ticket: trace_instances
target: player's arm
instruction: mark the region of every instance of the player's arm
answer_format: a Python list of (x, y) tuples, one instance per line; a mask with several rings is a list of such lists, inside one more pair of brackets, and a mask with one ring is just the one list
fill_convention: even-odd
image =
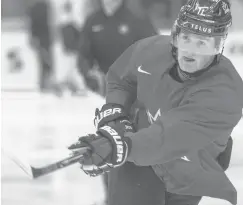
[(242, 114), (242, 105), (235, 91), (231, 90), (230, 86), (225, 85), (221, 85), (221, 87), (216, 88), (212, 86), (200, 90), (194, 93), (188, 98), (182, 102), (180, 106), (164, 113), (148, 128), (140, 130), (136, 133), (130, 133), (129, 136), (132, 142), (131, 151), (128, 160), (142, 166), (161, 164), (185, 156), (189, 153), (201, 149), (219, 137), (227, 139), (240, 119)]
[(136, 99), (137, 95), (137, 86), (136, 65), (135, 60), (136, 56), (137, 44), (136, 42), (135, 44), (131, 45), (113, 64), (109, 69), (109, 70), (106, 77), (107, 87), (106, 99), (106, 103), (113, 103), (118, 104), (123, 106), (127, 113), (131, 107), (131, 106)]
[[(135, 131), (131, 122), (128, 116), (128, 112), (133, 102), (136, 98), (136, 76), (133, 70), (135, 66), (133, 58), (136, 46), (137, 45), (132, 45), (117, 59), (110, 69), (107, 76), (107, 88), (106, 103), (102, 106), (101, 110), (96, 109), (94, 123), (97, 129), (95, 134), (88, 135), (80, 138), (78, 143), (73, 144), (69, 149), (74, 150), (87, 146), (92, 150), (91, 156), (86, 160), (81, 162), (82, 165), (92, 165), (90, 170), (90, 166), (81, 166), (85, 173), (92, 176), (96, 176), (113, 168), (122, 165), (127, 159), (129, 152), (130, 142), (129, 138), (124, 137), (124, 133), (129, 132), (133, 132)], [(106, 143), (105, 149), (102, 145), (93, 147), (94, 142), (101, 139), (105, 139), (110, 143)]]

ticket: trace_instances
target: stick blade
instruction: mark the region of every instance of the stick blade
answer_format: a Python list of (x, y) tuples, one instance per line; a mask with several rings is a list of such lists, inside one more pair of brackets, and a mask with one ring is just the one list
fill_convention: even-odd
[(16, 165), (20, 168), (27, 174), (30, 179), (34, 179), (35, 178), (33, 174), (33, 168), (26, 159), (22, 156), (18, 154), (18, 155), (14, 153), (9, 150), (5, 149), (2, 148), (3, 153)]

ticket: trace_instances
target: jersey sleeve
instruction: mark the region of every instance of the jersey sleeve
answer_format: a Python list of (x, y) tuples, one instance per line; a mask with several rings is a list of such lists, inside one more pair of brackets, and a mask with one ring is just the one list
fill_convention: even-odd
[(128, 111), (135, 100), (137, 96), (137, 77), (135, 71), (136, 67), (135, 58), (135, 52), (137, 44), (135, 43), (125, 50), (123, 54), (113, 63), (108, 72), (106, 78), (107, 86), (106, 103), (114, 103), (118, 104), (123, 105), (126, 111)]
[(217, 139), (222, 137), (226, 139), (230, 136), (233, 129), (239, 121), (242, 115), (242, 104), (239, 103), (239, 99), (236, 93), (228, 87), (220, 85), (218, 88), (212, 87), (201, 89), (191, 95), (179, 106), (161, 114), (160, 118), (157, 119), (156, 122), (149, 127), (141, 130), (136, 133), (130, 133), (129, 136), (132, 142), (132, 147), (128, 160), (133, 162), (138, 165), (143, 166), (161, 164), (186, 156), (190, 153), (201, 149)]

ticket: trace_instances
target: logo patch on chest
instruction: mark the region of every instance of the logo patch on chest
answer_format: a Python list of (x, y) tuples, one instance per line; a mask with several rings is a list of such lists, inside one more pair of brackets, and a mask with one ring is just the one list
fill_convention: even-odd
[(153, 115), (151, 114), (149, 110), (146, 111), (149, 123), (152, 124), (161, 116), (161, 111), (159, 108), (156, 113)]

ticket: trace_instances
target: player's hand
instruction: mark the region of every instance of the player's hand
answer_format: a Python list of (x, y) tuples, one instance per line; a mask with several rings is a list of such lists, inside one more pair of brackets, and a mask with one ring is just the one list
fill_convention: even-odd
[[(81, 168), (85, 173), (91, 176), (97, 176), (104, 173), (109, 171), (114, 168), (120, 166), (124, 164), (128, 156), (129, 151), (131, 146), (130, 139), (124, 136), (124, 124), (120, 124), (113, 127), (106, 125), (98, 129), (97, 134), (92, 134), (79, 138), (78, 142), (70, 146), (69, 149), (74, 152), (84, 148), (84, 147), (88, 147), (90, 149), (84, 155), (84, 159), (80, 160)], [(107, 143), (100, 144), (99, 142), (105, 141), (100, 138), (107, 139)]]

